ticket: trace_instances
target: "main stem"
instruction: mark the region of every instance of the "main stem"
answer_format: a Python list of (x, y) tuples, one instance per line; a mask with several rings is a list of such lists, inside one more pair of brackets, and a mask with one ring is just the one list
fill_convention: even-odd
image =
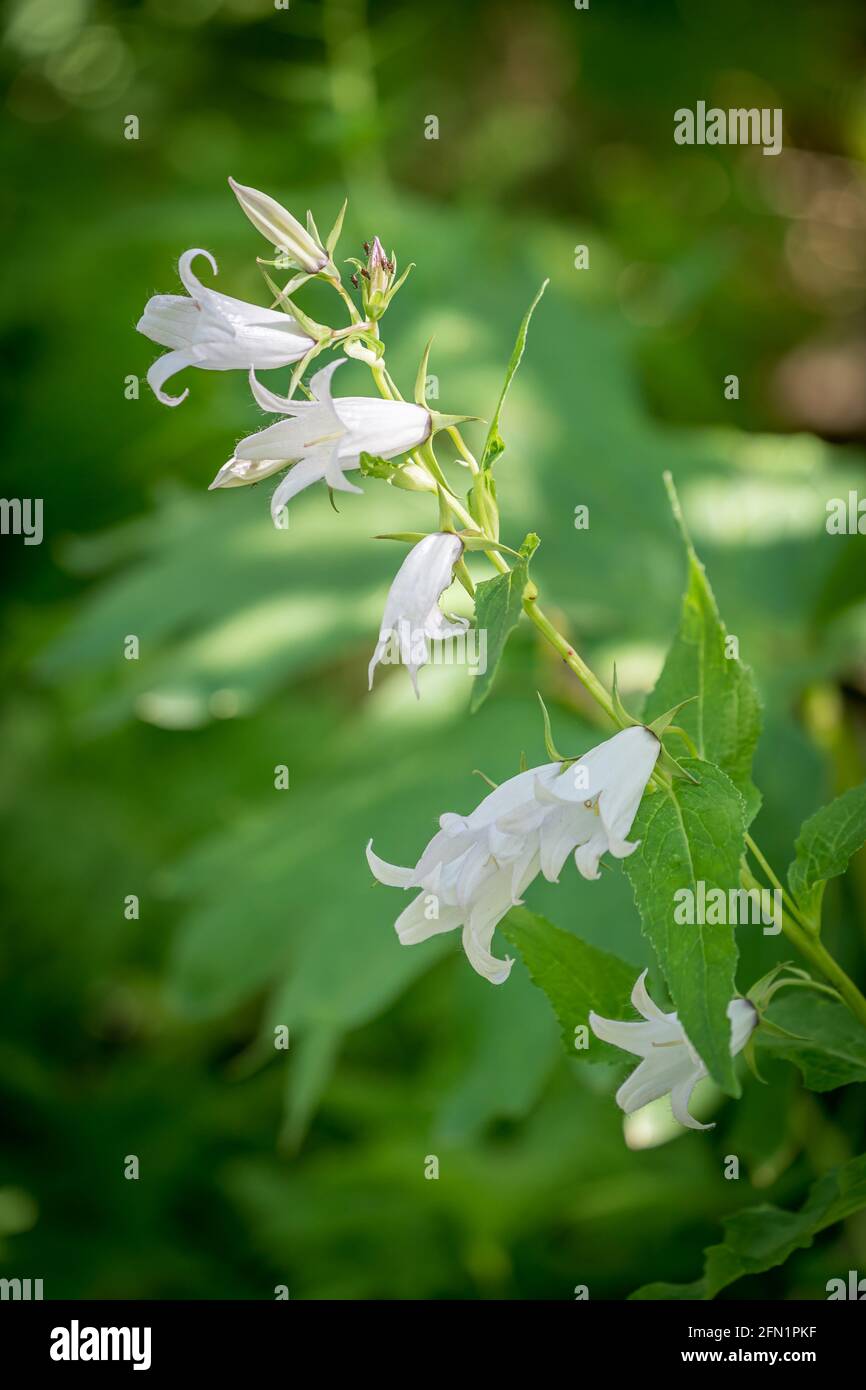
[[(782, 930), (803, 956), (832, 984), (854, 1016), (866, 1028), (866, 998), (822, 943), (815, 928), (800, 921), (798, 908), (773, 872), (764, 856), (751, 836), (746, 836), (746, 843), (772, 882), (780, 889), (790, 910), (782, 912)], [(537, 629), (558, 653), (588, 692), (614, 723), (618, 723), (610, 694), (592, 670), (538, 606), (536, 589), (532, 583), (523, 599), (523, 610)], [(478, 530), (478, 522), (451, 491), (435, 457), (432, 442), (428, 440), (410, 455), (414, 463), (429, 473), (453, 515), (465, 526)], [(385, 399), (403, 399), (380, 360), (370, 368), (376, 387)], [(492, 548), (483, 552), (491, 564), (500, 574), (510, 573), (510, 566), (498, 550)], [(456, 431), (449, 431), (465, 456), (472, 457)], [(747, 872), (744, 880), (748, 886), (761, 887), (752, 874)], [(378, 337), (378, 325), (374, 325), (374, 334)]]

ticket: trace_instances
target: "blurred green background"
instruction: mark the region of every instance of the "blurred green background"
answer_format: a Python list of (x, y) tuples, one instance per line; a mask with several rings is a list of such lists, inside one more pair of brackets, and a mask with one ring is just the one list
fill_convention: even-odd
[[(45, 543), (3, 537), (7, 598), (2, 645), (3, 934), (0, 943), (0, 1275), (43, 1278), (46, 1297), (271, 1298), (277, 1284), (299, 1298), (518, 1298), (623, 1297), (648, 1279), (693, 1279), (725, 1213), (763, 1199), (798, 1206), (815, 1174), (863, 1149), (866, 1103), (853, 1088), (816, 1098), (779, 1062), (736, 1103), (707, 1098), (715, 1130), (674, 1136), (657, 1115), (625, 1139), (609, 1076), (565, 1058), (548, 1005), (518, 964), (502, 990), (475, 977), (451, 936), (401, 949), (392, 930), (400, 895), (372, 885), (362, 849), (411, 863), (444, 810), (468, 811), (483, 792), (474, 767), (499, 780), (544, 756), (535, 690), (544, 692), (560, 743), (577, 752), (597, 736), (592, 707), (532, 632), (518, 632), (491, 700), (470, 720), (466, 669), (423, 671), (418, 705), (401, 670), (382, 670), (369, 696), (365, 671), (398, 549), (371, 536), (430, 522), (423, 500), (371, 482), (335, 516), (321, 487), (292, 504), (289, 530), (271, 528), (265, 488), (207, 494), (235, 439), (261, 425), (242, 374), (185, 373), (191, 396), (177, 411), (160, 407), (142, 379), (158, 349), (133, 331), (147, 296), (177, 290), (176, 258), (193, 245), (217, 255), (220, 290), (265, 302), (254, 256), (267, 253), (225, 187), (229, 173), (328, 225), (348, 191), (343, 257), (374, 233), (417, 267), (384, 323), (392, 372), (407, 392), (430, 334), (442, 410), (490, 413), (522, 312), (543, 277), (551, 277), (502, 423), (508, 449), (498, 467), (506, 540), (542, 535), (535, 571), (546, 603), (592, 662), (636, 701), (652, 685), (677, 617), (685, 565), (660, 478), (671, 467), (728, 627), (757, 673), (767, 708), (756, 773), (766, 801), (755, 834), (782, 869), (803, 816), (866, 774), (866, 540), (826, 535), (825, 501), (866, 483), (866, 97), (862, 6), (729, 3), (461, 3), (413, 4), (248, 0), (14, 0), (4, 16), (3, 495), (44, 498)], [(567, 866), (558, 889), (537, 882), (527, 903), (640, 967), (651, 962), (621, 870), (590, 886)], [(785, 153), (674, 146), (673, 110), (696, 102), (784, 108)], [(826, 1280), (866, 1262), (862, 1213), (768, 1275), (734, 1285), (734, 1297), (823, 1297)], [(862, 984), (866, 972), (866, 866), (828, 889), (829, 943)], [(741, 987), (786, 953), (775, 940), (742, 933)], [(348, 364), (338, 390), (369, 390), (364, 368)], [(721, 1176), (727, 1153), (742, 1156), (739, 1182)], [(274, 1025), (289, 1026), (290, 1050), (274, 1051)], [(329, 300), (313, 288), (303, 303), (324, 315)], [(274, 790), (275, 765), (289, 766), (290, 790)], [(579, 503), (590, 506), (590, 530), (573, 527)], [(424, 1180), (426, 1156), (439, 1157), (439, 1181)], [(139, 637), (140, 659), (124, 660), (126, 636)], [(577, 245), (589, 246), (589, 270), (573, 268)], [(728, 374), (740, 377), (739, 400), (723, 397)], [(139, 117), (140, 139), (123, 138), (127, 115)]]

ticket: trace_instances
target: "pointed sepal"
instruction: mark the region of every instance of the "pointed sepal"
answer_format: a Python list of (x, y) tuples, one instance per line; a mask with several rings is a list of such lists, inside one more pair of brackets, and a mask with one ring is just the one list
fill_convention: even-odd
[(541, 708), (544, 726), (544, 741), (546, 750), (551, 761), (555, 762), (564, 763), (569, 761), (557, 750), (553, 741), (550, 718), (545, 704), (540, 692), (536, 693)]
[(662, 714), (646, 726), (660, 740), (667, 731), (682, 708), (696, 700), (699, 696), (695, 695), (679, 703)]

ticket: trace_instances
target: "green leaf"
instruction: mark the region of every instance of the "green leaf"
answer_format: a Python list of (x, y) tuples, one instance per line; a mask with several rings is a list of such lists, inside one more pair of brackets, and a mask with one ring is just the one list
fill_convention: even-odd
[(807, 820), (803, 825), (795, 845), (796, 857), (788, 868), (788, 880), (792, 891), (806, 915), (820, 920), (820, 909), (826, 880), (841, 875), (845, 870), (851, 857), (866, 841), (866, 783), (849, 790)]
[(585, 942), (570, 932), (557, 928), (544, 918), (521, 908), (511, 910), (499, 928), (519, 952), (534, 984), (546, 994), (561, 1026), (563, 1041), (571, 1056), (590, 1061), (622, 1062), (621, 1052), (595, 1039), (588, 1048), (575, 1048), (575, 1028), (587, 1024), (590, 1010), (615, 1019), (630, 1016), (630, 995), (638, 972), (634, 966)]
[(495, 411), (489, 427), (481, 459), (481, 470), (489, 469), (505, 449), (505, 445), (499, 430), (499, 422), (502, 409), (512, 381), (521, 361), (526, 342), (529, 324), (533, 313), (549, 282), (545, 280), (528, 309), (521, 323), (510, 360), (506, 372), (505, 378)]
[(643, 1286), (630, 1296), (635, 1300), (709, 1299), (741, 1277), (762, 1273), (783, 1263), (794, 1251), (809, 1247), (818, 1233), (866, 1206), (866, 1155), (862, 1155), (828, 1173), (813, 1185), (806, 1203), (799, 1212), (789, 1212), (769, 1204), (763, 1204), (740, 1212), (724, 1221), (724, 1241), (705, 1250), (704, 1277), (689, 1285), (654, 1283)]
[(474, 678), (470, 703), (470, 712), (475, 712), (485, 700), (491, 689), (503, 650), (511, 633), (517, 626), (522, 610), (523, 595), (529, 580), (528, 568), (531, 549), (527, 555), (525, 541), (520, 558), (509, 572), (479, 583), (475, 595), (475, 623), (477, 632), (486, 631), (487, 651), (486, 669)]
[(738, 953), (732, 924), (679, 924), (674, 919), (677, 890), (690, 889), (697, 900), (698, 882), (704, 880), (707, 893), (718, 888), (726, 893), (739, 887), (739, 862), (744, 851), (745, 809), (743, 798), (727, 776), (711, 764), (691, 758), (682, 760), (683, 767), (699, 779), (698, 784), (678, 780), (670, 787), (643, 798), (629, 838), (640, 841), (639, 848), (624, 861), (640, 914), (643, 931), (653, 946), (666, 979), (675, 1008), (689, 1038), (715, 1080), (731, 1096), (740, 1093), (729, 1048), (730, 1029), (725, 1010), (734, 994)]
[(752, 758), (761, 728), (761, 707), (752, 672), (735, 656), (726, 655), (729, 641), (704, 569), (681, 522), (676, 495), (672, 495), (676, 517), (680, 521), (688, 558), (688, 578), (679, 627), (654, 690), (647, 700), (643, 718), (647, 723), (681, 701), (698, 697), (683, 709), (680, 724), (695, 743), (699, 756), (722, 769), (746, 799), (750, 824), (760, 805), (760, 795), (751, 780)]
[(766, 1051), (793, 1063), (800, 1069), (807, 1089), (822, 1092), (850, 1083), (866, 1082), (866, 1031), (843, 1004), (809, 990), (799, 988), (778, 996), (767, 1013), (769, 1021), (793, 1036), (785, 1036), (760, 1027), (755, 1036), (757, 1045)]

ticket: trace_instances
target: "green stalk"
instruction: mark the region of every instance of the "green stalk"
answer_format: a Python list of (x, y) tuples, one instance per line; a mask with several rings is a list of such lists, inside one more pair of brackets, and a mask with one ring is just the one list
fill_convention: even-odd
[[(782, 929), (794, 946), (835, 988), (853, 1015), (866, 1028), (866, 998), (825, 947), (814, 926), (801, 918), (799, 908), (773, 872), (767, 860), (751, 836), (746, 835), (746, 844), (774, 886), (780, 890), (790, 910), (782, 912)], [(601, 681), (538, 606), (536, 586), (531, 583), (523, 600), (523, 611), (614, 724), (618, 724), (611, 696)], [(440, 498), (463, 525), (476, 529), (478, 524), (445, 482), (429, 440), (409, 456), (438, 483)], [(376, 387), (385, 399), (403, 399), (382, 363), (378, 362), (370, 367)], [(501, 574), (510, 573), (510, 567), (499, 551), (491, 549), (483, 552), (493, 567)], [(747, 869), (742, 877), (745, 885), (760, 889), (761, 884)], [(669, 786), (666, 779), (656, 771), (653, 779), (663, 787)], [(460, 440), (464, 454), (469, 454)], [(373, 330), (378, 337), (378, 324)]]
[[(858, 1021), (866, 1028), (866, 999), (848, 975), (831, 955), (820, 939), (806, 930), (783, 909), (782, 916), (782, 930), (796, 948), (834, 987)], [(745, 887), (760, 890), (762, 885), (749, 870), (743, 872), (743, 883)]]

